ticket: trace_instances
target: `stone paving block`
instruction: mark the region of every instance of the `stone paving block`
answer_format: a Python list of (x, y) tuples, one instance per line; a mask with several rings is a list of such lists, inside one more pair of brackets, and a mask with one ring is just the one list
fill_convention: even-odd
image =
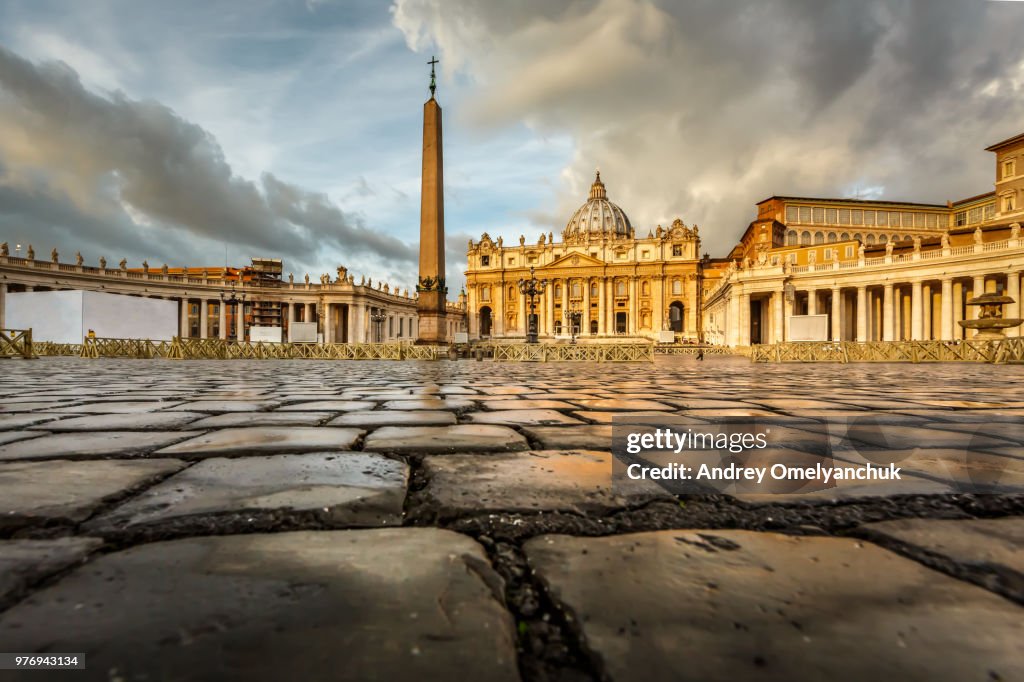
[(91, 431), (87, 432), (70, 432), (44, 435), (40, 437), (16, 442), (0, 446), (0, 461), (9, 460), (56, 458), (121, 457), (133, 457), (147, 454), (161, 447), (197, 435), (196, 431), (145, 431), (141, 432), (119, 431)]
[(234, 454), (278, 454), (304, 452), (314, 452), (320, 450), (342, 451), (351, 449), (363, 431), (351, 428), (297, 427), (267, 427), (230, 428), (209, 432), (160, 450), (158, 454), (192, 457), (204, 457)]
[(28, 430), (26, 431), (12, 431), (0, 432), (0, 445), (21, 441), (40, 436), (49, 434), (49, 431), (40, 431)]
[(457, 421), (455, 413), (446, 411), (413, 410), (409, 411), (382, 411), (368, 411), (350, 412), (339, 416), (328, 422), (327, 426), (344, 426), (371, 427), (393, 425), (419, 425), (423, 426), (444, 425), (454, 425)]
[(226, 413), (209, 416), (203, 414), (204, 418), (189, 425), (193, 429), (221, 428), (251, 426), (315, 426), (330, 418), (334, 413), (330, 412), (275, 411), (271, 412), (242, 412)]
[(367, 401), (345, 400), (318, 400), (314, 401), (293, 403), (281, 407), (276, 410), (280, 412), (291, 411), (326, 411), (333, 412), (352, 411), (360, 411), (371, 410), (376, 406), (375, 402)]
[(524, 429), (525, 433), (532, 439), (542, 444), (545, 449), (553, 450), (570, 449), (599, 450), (610, 451), (612, 446), (612, 425), (589, 425), (566, 427), (556, 426), (532, 426)]
[(613, 423), (624, 424), (635, 418), (641, 423), (650, 422), (644, 417), (671, 417), (674, 423), (688, 423), (692, 425), (707, 425), (706, 421), (692, 418), (687, 416), (683, 417), (677, 414), (660, 411), (614, 412), (578, 410), (571, 413), (582, 419), (600, 424), (609, 424)]
[[(501, 602), (502, 582), (479, 545), (466, 536), (439, 529), (397, 529), (303, 532), (194, 538), (147, 544), (99, 558), (0, 615), (0, 639), (10, 651), (88, 651), (88, 671), (77, 678), (109, 681), (112, 669), (123, 680), (215, 679), (230, 682), (277, 682), (281, 680), (518, 680), (514, 624)], [(39, 680), (38, 672), (8, 673), (12, 680)]]
[(372, 432), (365, 440), (364, 450), (410, 454), (446, 453), (451, 452), (479, 452), (524, 450), (528, 448), (528, 444), (522, 435), (505, 426), (467, 424), (461, 425), (430, 427), (382, 427)]
[(882, 466), (892, 463), (901, 468), (901, 474), (912, 474), (943, 483), (960, 492), (969, 493), (998, 493), (1009, 494), (1024, 493), (1024, 459), (961, 449), (917, 448), (904, 450), (876, 449), (863, 449), (855, 451), (847, 449), (834, 450), (838, 465), (844, 460), (858, 464), (870, 462)]
[(1024, 516), (989, 519), (961, 519), (951, 520), (929, 519), (900, 519), (868, 524), (860, 528), (872, 538), (882, 537), (977, 571), (990, 574), (992, 583), (1019, 601), (1024, 601)]
[(401, 523), (408, 473), (407, 464), (377, 454), (349, 452), (238, 458), (213, 458), (202, 461), (144, 492), (90, 523), (89, 528), (103, 534), (143, 525), (157, 524), (171, 519), (256, 510), (285, 512), (317, 510), (319, 519), (340, 525), (363, 526), (397, 525)]
[(483, 402), (482, 405), (485, 409), (494, 411), (509, 410), (543, 409), (548, 410), (558, 410), (562, 409), (566, 410), (577, 409), (575, 405), (559, 400), (537, 399), (505, 399), (501, 400), (488, 400)]
[(27, 402), (17, 402), (9, 398), (5, 398), (4, 402), (0, 402), (0, 413), (29, 413), (37, 411), (53, 411), (62, 405), (62, 402), (45, 402), (41, 401)]
[(384, 403), (383, 408), (386, 410), (456, 410), (472, 408), (476, 404), (472, 400), (460, 398), (432, 398), (426, 397), (404, 400), (390, 400)]
[(279, 406), (281, 402), (275, 401), (237, 400), (210, 400), (202, 399), (184, 403), (169, 409), (177, 410), (216, 413), (239, 412), (253, 412), (273, 409)]
[(39, 540), (0, 540), (0, 610), (10, 601), (16, 598), (30, 585), (46, 577), (79, 563), (92, 551), (103, 544), (101, 539), (80, 537), (76, 538), (66, 537), (57, 539)]
[(106, 500), (181, 469), (186, 463), (173, 459), (139, 459), (135, 460), (106, 460), (84, 461), (56, 460), (41, 462), (17, 462), (0, 464), (0, 527), (23, 526), (35, 521), (79, 522), (89, 517)]
[(75, 405), (66, 407), (54, 407), (52, 411), (60, 413), (89, 414), (131, 414), (144, 413), (162, 410), (180, 405), (181, 401), (91, 401), (84, 404)]
[(564, 605), (608, 677), (618, 682), (673, 680), (771, 680), (799, 682), (885, 680), (1024, 680), (1024, 620), (1019, 607), (982, 589), (931, 570), (874, 545), (850, 539), (789, 536), (733, 530), (680, 530), (594, 538), (543, 536), (525, 542), (527, 558), (556, 601)]
[(612, 462), (610, 453), (584, 450), (550, 450), (484, 455), (447, 455), (426, 457), (423, 464), (429, 483), (423, 494), (424, 505), (443, 514), (496, 511), (521, 512), (562, 510), (581, 513), (602, 512), (643, 504), (654, 499), (670, 497), (662, 488), (648, 481), (638, 481), (617, 485), (613, 491), (611, 483)]
[(822, 410), (842, 410), (849, 411), (859, 409), (855, 405), (832, 401), (812, 399), (804, 399), (792, 397), (770, 399), (756, 398), (750, 398), (750, 403), (756, 403), (753, 407), (763, 406), (772, 409), (783, 410), (791, 412), (807, 409)]
[(192, 422), (205, 416), (201, 413), (181, 412), (148, 412), (146, 413), (121, 413), (101, 414), (71, 417), (54, 422), (48, 422), (30, 427), (30, 430), (42, 430), (54, 432), (75, 431), (132, 431), (173, 429), (187, 425), (193, 430)]
[(11, 429), (18, 429), (56, 420), (68, 416), (63, 414), (30, 413), (18, 414), (0, 414), (0, 431)]
[(469, 420), (474, 423), (514, 425), (539, 425), (546, 424), (583, 425), (584, 422), (552, 409), (509, 409), (486, 412), (473, 412), (466, 415)]
[(639, 411), (658, 410), (671, 411), (677, 408), (653, 400), (639, 399), (612, 399), (594, 398), (592, 399), (577, 399), (572, 401), (579, 406), (590, 410), (607, 411)]

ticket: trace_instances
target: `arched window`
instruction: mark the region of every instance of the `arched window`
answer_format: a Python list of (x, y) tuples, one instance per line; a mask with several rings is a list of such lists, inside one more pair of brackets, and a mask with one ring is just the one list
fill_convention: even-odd
[(883, 244), (887, 242), (889, 240), (888, 239), (887, 235), (883, 234), (881, 235), (880, 235), (878, 239), (879, 243)]
[(626, 285), (625, 281), (620, 280), (616, 282), (616, 296), (625, 296), (627, 292), (626, 291)]
[(514, 286), (509, 286), (508, 289), (508, 298), (510, 299), (514, 299), (516, 294), (516, 290)]
[(843, 241), (847, 241), (850, 239), (850, 235), (845, 232), (840, 235), (840, 240)]
[(578, 281), (572, 283), (571, 292), (571, 298), (580, 298), (582, 294), (581, 293), (581, 285)]
[(834, 243), (837, 241), (837, 237), (836, 233), (832, 232), (829, 232), (827, 238), (828, 242), (830, 243)]
[(874, 234), (868, 234), (866, 238), (866, 244), (874, 245), (876, 242), (876, 238)]
[(480, 288), (481, 296), (481, 300), (486, 302), (490, 301), (490, 286), (485, 286)]
[(811, 233), (808, 231), (804, 231), (801, 235), (801, 239), (800, 244), (803, 245), (811, 245), (812, 241)]
[(856, 233), (853, 235), (853, 239), (859, 241), (863, 241), (863, 235), (860, 233)]
[(555, 284), (554, 287), (554, 294), (553, 294), (556, 299), (561, 298), (562, 293), (562, 289), (561, 284)]
[(798, 233), (794, 230), (789, 230), (787, 233), (786, 245), (788, 246), (799, 245), (799, 237)]
[(590, 296), (593, 298), (597, 298), (599, 295), (599, 291), (598, 284), (595, 282), (590, 284)]
[(824, 232), (819, 231), (814, 234), (814, 243), (815, 245), (819, 244), (823, 244), (825, 241)]
[(650, 286), (649, 282), (645, 281), (643, 282), (642, 283), (642, 296), (649, 296), (650, 294)]

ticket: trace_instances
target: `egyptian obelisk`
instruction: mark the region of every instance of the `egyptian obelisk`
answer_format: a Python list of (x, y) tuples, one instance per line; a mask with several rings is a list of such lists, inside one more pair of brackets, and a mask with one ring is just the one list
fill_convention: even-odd
[(436, 88), (435, 67), (437, 60), (433, 58), (430, 62), (431, 67), (430, 98), (424, 105), (419, 270), (417, 307), (418, 311), (418, 323), (417, 344), (443, 344), (447, 342), (446, 323), (446, 303), (444, 233), (442, 137), (441, 109), (434, 97)]

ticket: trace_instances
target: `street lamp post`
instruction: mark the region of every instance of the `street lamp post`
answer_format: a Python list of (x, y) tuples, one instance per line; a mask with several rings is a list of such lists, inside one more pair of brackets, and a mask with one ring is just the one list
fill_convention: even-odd
[(582, 318), (582, 312), (578, 309), (577, 305), (574, 301), (571, 305), (571, 309), (565, 311), (564, 315), (569, 326), (571, 337), (571, 344), (576, 344), (576, 338)]
[(373, 309), (370, 315), (371, 320), (375, 326), (375, 332), (376, 342), (378, 343), (382, 342), (382, 335), (383, 323), (387, 316), (385, 312), (381, 309)]
[(528, 298), (529, 304), (529, 315), (527, 325), (526, 343), (538, 343), (537, 320), (535, 312), (535, 297), (541, 295), (547, 287), (548, 281), (547, 279), (538, 280), (534, 275), (534, 268), (530, 267), (530, 279), (519, 279), (518, 284), (520, 292)]
[[(226, 297), (222, 291), (220, 294), (221, 305), (229, 304), (233, 304), (235, 307), (234, 324), (232, 325), (237, 331), (238, 320), (242, 312), (242, 307), (247, 296), (244, 292), (239, 296), (237, 293), (234, 285), (232, 285), (230, 295)], [(237, 338), (237, 332), (236, 333), (236, 341), (244, 341), (244, 338)], [(229, 336), (229, 330), (225, 330), (225, 337)]]

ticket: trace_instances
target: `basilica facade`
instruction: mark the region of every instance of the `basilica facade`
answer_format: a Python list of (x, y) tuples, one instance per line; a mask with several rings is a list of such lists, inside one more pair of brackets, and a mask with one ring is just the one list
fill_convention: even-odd
[[(666, 228), (658, 226), (639, 238), (626, 213), (610, 199), (598, 171), (585, 203), (569, 219), (558, 242), (552, 232), (529, 245), (521, 236), (518, 245), (505, 245), (502, 238), (493, 239), (485, 232), (479, 241), (469, 241), (466, 286), (467, 303), (466, 320), (470, 339), (525, 339), (531, 314), (535, 315), (540, 341), (555, 342), (578, 337), (584, 342), (621, 341), (631, 338), (656, 340), (697, 341), (701, 336), (701, 273), (700, 238), (697, 226), (688, 226), (678, 219)], [(547, 281), (546, 289), (532, 300), (520, 290), (519, 281), (533, 277)]]

